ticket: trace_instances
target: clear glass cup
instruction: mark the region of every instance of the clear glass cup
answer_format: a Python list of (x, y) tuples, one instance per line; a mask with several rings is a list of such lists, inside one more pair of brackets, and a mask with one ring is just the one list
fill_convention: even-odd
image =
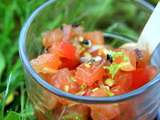
[[(69, 24), (80, 24), (88, 30), (99, 30), (104, 31), (106, 40), (111, 41), (112, 46), (119, 46), (125, 42), (136, 41), (136, 37), (140, 34), (134, 33), (131, 29), (130, 32), (126, 32), (126, 30), (120, 29), (121, 27), (126, 29), (131, 28), (139, 33), (141, 31), (153, 8), (151, 5), (144, 1), (122, 0), (116, 1), (118, 0), (93, 0), (92, 2), (88, 0), (82, 0), (81, 2), (77, 0), (52, 0), (47, 2), (34, 11), (30, 17), (25, 24), (21, 32), (20, 36), (19, 47), (20, 57), (22, 61), (26, 75), (26, 83), (28, 95), (33, 105), (38, 120), (92, 120), (92, 118), (86, 116), (92, 112), (88, 107), (99, 107), (101, 111), (96, 113), (104, 113), (107, 117), (99, 119), (102, 120), (153, 120), (156, 116), (160, 103), (159, 98), (160, 100), (160, 86), (160, 79), (158, 75), (151, 81), (142, 87), (134, 91), (118, 96), (97, 98), (91, 97), (78, 96), (70, 94), (60, 90), (49, 84), (44, 80), (35, 72), (31, 66), (30, 61), (41, 53), (43, 48), (41, 41), (43, 33), (54, 28), (59, 27), (64, 23)], [(152, 61), (155, 65), (160, 66), (155, 56), (155, 60)], [(101, 110), (101, 107), (106, 108), (106, 111)], [(82, 111), (81, 107), (85, 107), (85, 111)], [(135, 19), (133, 19), (133, 15), (137, 15)], [(129, 11), (132, 6), (132, 11)], [(80, 115), (82, 112), (84, 115)], [(72, 113), (70, 116), (70, 112)]]

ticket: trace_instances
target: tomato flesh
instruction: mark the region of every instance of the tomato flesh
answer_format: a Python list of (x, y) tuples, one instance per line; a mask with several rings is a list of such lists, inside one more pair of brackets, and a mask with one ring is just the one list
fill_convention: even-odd
[(89, 114), (90, 110), (88, 106), (81, 104), (76, 104), (78, 105), (74, 105), (70, 107), (66, 108), (66, 111), (63, 116), (63, 119), (68, 120), (74, 120), (78, 119), (83, 120), (88, 120), (89, 116)]
[(89, 86), (92, 86), (96, 81), (100, 81), (103, 80), (104, 74), (105, 74), (105, 70), (103, 69), (104, 61), (99, 62), (101, 63), (95, 63), (88, 68), (85, 63), (80, 65), (81, 66), (77, 67), (77, 72), (76, 70), (75, 76), (77, 80), (77, 83), (81, 85), (85, 84)]
[(91, 108), (91, 116), (93, 120), (111, 120), (120, 114), (119, 105), (117, 104), (110, 104), (106, 105), (93, 105), (89, 108)]
[(112, 92), (116, 94), (114, 95), (118, 95), (123, 94), (130, 91), (131, 90), (132, 82), (132, 73), (130, 72), (125, 72), (120, 70), (116, 75), (114, 79), (115, 81), (115, 83), (113, 87), (112, 88)]
[(70, 71), (66, 68), (60, 70), (50, 79), (49, 83), (58, 88), (67, 92), (72, 93), (76, 93), (79, 89), (79, 87), (76, 82), (70, 80), (70, 77), (72, 77), (72, 75)]
[(132, 90), (134, 90), (140, 87), (141, 87), (147, 83), (155, 76), (157, 72), (156, 73), (156, 68), (151, 66), (147, 66), (149, 67), (142, 68), (138, 68), (134, 71), (132, 73), (132, 78), (133, 76), (132, 80), (133, 78)]
[(59, 29), (55, 29), (57, 30), (54, 30), (50, 32), (45, 33), (43, 37), (43, 41), (41, 42), (43, 42), (43, 46), (46, 48), (48, 48), (53, 47), (51, 46), (58, 42), (62, 41), (63, 37), (63, 32)]
[(84, 34), (84, 38), (88, 40), (91, 40), (92, 44), (97, 45), (97, 44), (102, 45), (104, 45), (104, 37), (102, 32), (89, 32)]
[(61, 41), (58, 45), (54, 45), (48, 50), (52, 53), (56, 53), (60, 58), (62, 62), (62, 68), (64, 68), (64, 67), (72, 69), (76, 67), (79, 63), (79, 55), (77, 55), (76, 48), (68, 41)]
[(57, 69), (61, 67), (61, 63), (62, 64), (60, 60), (56, 55), (48, 53), (40, 55), (38, 58), (32, 60), (31, 62), (32, 66), (38, 73), (42, 72), (43, 73), (54, 73)]

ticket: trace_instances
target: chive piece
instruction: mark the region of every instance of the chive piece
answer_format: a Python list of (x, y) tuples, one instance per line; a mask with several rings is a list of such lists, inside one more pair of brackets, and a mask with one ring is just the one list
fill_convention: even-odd
[(122, 65), (120, 64), (112, 64), (109, 66), (104, 66), (104, 69), (108, 69), (110, 74), (112, 75), (112, 79), (113, 79), (117, 72), (118, 72)]
[(105, 84), (109, 86), (110, 87), (114, 85), (115, 81), (114, 80), (109, 78), (110, 79), (106, 79), (105, 82)]
[(105, 90), (109, 97), (111, 97), (115, 95), (114, 93), (108, 90)]

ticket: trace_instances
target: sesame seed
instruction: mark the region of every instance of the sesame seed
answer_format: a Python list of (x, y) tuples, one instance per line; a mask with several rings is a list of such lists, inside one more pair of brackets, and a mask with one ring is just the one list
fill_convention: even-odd
[(92, 90), (92, 92), (96, 92), (99, 88), (96, 88)]
[(85, 66), (86, 68), (90, 68), (92, 66), (90, 64), (86, 63)]
[(106, 56), (109, 52), (108, 50), (104, 48), (103, 51), (103, 52)]
[(86, 52), (85, 51), (84, 56), (91, 57), (93, 56), (88, 52)]
[(69, 87), (70, 86), (66, 85), (65, 84), (64, 89), (67, 93), (69, 91)]
[(51, 73), (52, 74), (57, 72), (58, 71), (47, 67), (44, 67), (42, 70), (43, 73)]
[(81, 36), (79, 38), (80, 43), (81, 42), (82, 42), (84, 38)]

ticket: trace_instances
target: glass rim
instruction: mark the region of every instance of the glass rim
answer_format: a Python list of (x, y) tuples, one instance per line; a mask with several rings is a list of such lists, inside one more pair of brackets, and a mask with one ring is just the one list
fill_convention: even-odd
[[(25, 44), (26, 46), (26, 41), (27, 33), (29, 29), (31, 24), (34, 19), (42, 9), (46, 7), (56, 1), (57, 0), (52, 0), (48, 1), (43, 4), (34, 11), (28, 19), (22, 28), (19, 38), (19, 52), (20, 58), (24, 67), (26, 72), (39, 84), (44, 88), (51, 92), (52, 93), (58, 96), (63, 97), (67, 99), (79, 102), (94, 104), (95, 103), (111, 103), (118, 102), (130, 99), (137, 96), (142, 94), (159, 81), (158, 77), (160, 77), (160, 74), (159, 74), (152, 80), (140, 88), (137, 89), (128, 93), (117, 96), (107, 97), (99, 97), (82, 96), (78, 96), (73, 94), (67, 93), (51, 85), (41, 78), (32, 67), (30, 63), (29, 59), (26, 53), (26, 49)], [(142, 0), (137, 0), (135, 1), (139, 3), (142, 5), (152, 11), (155, 8), (147, 2)], [(113, 37), (113, 36), (115, 37), (117, 36), (120, 40), (121, 38), (121, 36), (112, 34), (110, 33), (106, 33), (108, 36)]]

